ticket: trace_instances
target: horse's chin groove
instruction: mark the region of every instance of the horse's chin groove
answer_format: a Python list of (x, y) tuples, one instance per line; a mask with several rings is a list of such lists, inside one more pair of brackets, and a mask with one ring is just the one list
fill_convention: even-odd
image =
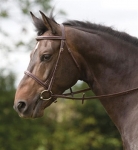
[(44, 101), (39, 99), (36, 101), (35, 107), (34, 105), (33, 111), (31, 117), (32, 118), (39, 118), (43, 116), (44, 114), (44, 112), (45, 108), (46, 108), (52, 104), (52, 102), (56, 100), (57, 99), (52, 100), (54, 99), (48, 101)]
[(32, 118), (37, 118), (42, 117), (44, 113), (44, 109), (42, 108), (43, 104), (43, 102), (38, 98), (36, 102), (32, 111), (31, 119)]
[(39, 118), (43, 116), (44, 114), (44, 110), (42, 110), (42, 111), (38, 113), (34, 110), (32, 115), (31, 118)]

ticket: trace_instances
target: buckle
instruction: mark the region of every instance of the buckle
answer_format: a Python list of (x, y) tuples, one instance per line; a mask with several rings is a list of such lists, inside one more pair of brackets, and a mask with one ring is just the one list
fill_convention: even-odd
[[(43, 90), (40, 94), (40, 99), (43, 100), (47, 101), (51, 99), (52, 97), (52, 93), (53, 95), (52, 91), (47, 90)], [(46, 94), (50, 97), (46, 98), (45, 98), (43, 94)]]

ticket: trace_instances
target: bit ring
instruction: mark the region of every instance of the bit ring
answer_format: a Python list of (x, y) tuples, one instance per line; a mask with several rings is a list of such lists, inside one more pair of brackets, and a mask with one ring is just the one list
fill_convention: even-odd
[[(43, 90), (40, 94), (40, 99), (42, 100), (49, 101), (52, 97), (52, 93), (53, 95), (52, 91), (47, 90)], [(43, 94), (45, 93), (48, 93), (49, 95), (49, 97), (48, 98), (44, 98)]]

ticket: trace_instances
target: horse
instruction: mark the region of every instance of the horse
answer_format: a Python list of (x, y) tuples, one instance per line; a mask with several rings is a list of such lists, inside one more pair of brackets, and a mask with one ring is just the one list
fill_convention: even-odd
[[(108, 27), (102, 25), (74, 20), (70, 20), (59, 24), (55, 21), (53, 17), (47, 17), (44, 13), (40, 11), (42, 19), (38, 18), (31, 12), (32, 19), (37, 30), (37, 35), (36, 39), (37, 43), (34, 50), (30, 53), (30, 61), (27, 69), (18, 87), (15, 95), (14, 108), (16, 110), (20, 117), (27, 118), (37, 118), (43, 116), (44, 109), (51, 105), (58, 97), (65, 98), (69, 96), (62, 93), (74, 85), (79, 79), (87, 83), (96, 96), (100, 101), (110, 117), (120, 132), (123, 144), (125, 150), (137, 150), (138, 148), (138, 97), (137, 89), (138, 81), (138, 39), (124, 32), (120, 32)], [(81, 100), (92, 99), (93, 97), (86, 98), (84, 93)], [(75, 94), (71, 91), (71, 95)]]

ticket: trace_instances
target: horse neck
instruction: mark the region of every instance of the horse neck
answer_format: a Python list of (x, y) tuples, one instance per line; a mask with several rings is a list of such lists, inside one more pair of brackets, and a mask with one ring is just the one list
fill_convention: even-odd
[[(110, 35), (99, 34), (91, 34), (81, 33), (77, 32), (78, 34), (79, 40), (74, 38), (74, 42), (77, 46), (75, 48), (82, 57), (83, 58), (79, 60), (83, 60), (85, 65), (82, 65), (82, 71), (85, 76), (83, 80), (87, 82), (91, 86), (93, 90), (96, 95), (105, 94), (109, 94), (124, 91), (138, 86), (138, 70), (137, 68), (138, 64), (138, 60), (137, 58), (138, 54), (137, 47), (118, 38)], [(131, 149), (135, 150), (138, 149), (138, 125), (137, 127), (138, 121), (137, 117), (138, 115), (138, 101), (137, 96), (138, 96), (137, 92), (115, 98), (109, 99), (102, 99), (100, 100), (110, 117), (113, 121), (119, 130), (124, 144), (125, 149), (131, 150)]]

